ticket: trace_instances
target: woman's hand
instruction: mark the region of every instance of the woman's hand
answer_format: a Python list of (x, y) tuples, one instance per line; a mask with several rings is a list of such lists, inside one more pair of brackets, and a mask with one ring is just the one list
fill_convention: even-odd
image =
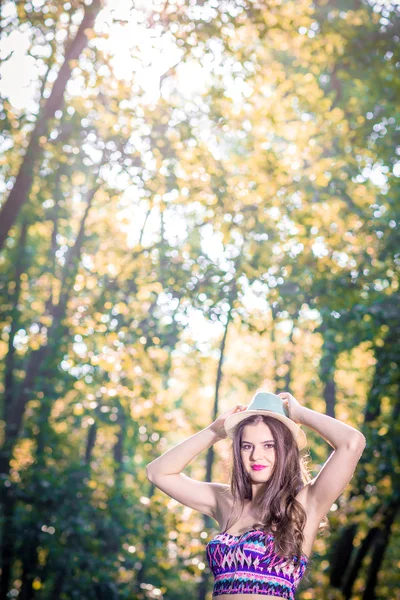
[(297, 424), (301, 424), (301, 412), (303, 408), (295, 398), (290, 393), (286, 392), (282, 392), (277, 394), (278, 396), (282, 398), (287, 410), (288, 410), (289, 418)]
[(235, 413), (246, 409), (248, 407), (245, 405), (239, 404), (218, 416), (216, 420), (208, 427), (217, 434), (220, 439), (223, 439), (227, 437), (226, 430), (225, 432), (224, 426), (225, 420), (231, 415)]

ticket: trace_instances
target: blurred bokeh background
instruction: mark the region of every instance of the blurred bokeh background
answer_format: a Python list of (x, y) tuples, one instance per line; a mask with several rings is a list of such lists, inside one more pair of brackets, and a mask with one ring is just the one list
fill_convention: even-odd
[[(297, 592), (299, 600), (400, 599), (400, 464), (398, 227), (400, 160), (399, 118), (400, 12), (399, 2), (307, 0), (70, 0), (3, 1), (1, 5), (1, 173), (0, 178), (1, 388), (1, 598), (24, 600), (211, 599), (212, 577), (205, 561), (205, 544), (218, 530), (218, 523), (166, 496), (147, 479), (144, 466), (171, 447), (209, 424), (220, 413), (238, 402), (248, 404), (257, 387), (290, 391), (303, 405), (344, 421), (362, 431), (368, 443), (351, 483), (329, 512), (330, 531), (316, 539), (312, 563)], [(228, 482), (229, 440), (223, 440), (191, 462), (184, 471), (195, 479)], [(333, 449), (309, 429), (311, 471), (315, 476)]]

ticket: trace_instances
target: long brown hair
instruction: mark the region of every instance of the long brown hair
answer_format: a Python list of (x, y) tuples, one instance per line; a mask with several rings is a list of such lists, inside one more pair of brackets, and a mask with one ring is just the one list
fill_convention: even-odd
[[(232, 510), (225, 531), (240, 518), (243, 511), (245, 500), (252, 500), (252, 489), (250, 477), (244, 468), (241, 453), (241, 447), (243, 431), (245, 426), (263, 422), (270, 428), (275, 444), (275, 464), (270, 478), (265, 484), (265, 490), (261, 497), (256, 501), (254, 512), (260, 516), (260, 521), (252, 526), (273, 535), (275, 552), (291, 560), (302, 555), (302, 547), (304, 540), (303, 532), (307, 517), (306, 513), (301, 503), (296, 499), (296, 495), (311, 479), (307, 464), (310, 459), (309, 455), (300, 456), (300, 452), (296, 442), (290, 430), (279, 420), (266, 415), (253, 415), (239, 422), (235, 429), (232, 446), (232, 461), (230, 467), (230, 490), (234, 500)], [(319, 527), (328, 527), (328, 522), (325, 516)]]

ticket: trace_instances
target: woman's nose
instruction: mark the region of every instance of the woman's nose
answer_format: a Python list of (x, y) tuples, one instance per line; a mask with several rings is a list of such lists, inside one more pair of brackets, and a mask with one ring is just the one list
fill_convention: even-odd
[(254, 461), (259, 460), (261, 464), (262, 462), (263, 464), (263, 460), (266, 460), (258, 454), (257, 453), (253, 453), (255, 454), (252, 454), (252, 460)]

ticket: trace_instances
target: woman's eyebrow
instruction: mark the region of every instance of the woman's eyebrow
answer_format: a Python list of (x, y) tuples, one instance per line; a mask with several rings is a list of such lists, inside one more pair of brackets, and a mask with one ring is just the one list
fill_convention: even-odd
[[(273, 440), (267, 440), (263, 442), (260, 443), (270, 443), (275, 441)], [(248, 442), (244, 440), (242, 440), (242, 443), (246, 443), (253, 444), (250, 442)]]

